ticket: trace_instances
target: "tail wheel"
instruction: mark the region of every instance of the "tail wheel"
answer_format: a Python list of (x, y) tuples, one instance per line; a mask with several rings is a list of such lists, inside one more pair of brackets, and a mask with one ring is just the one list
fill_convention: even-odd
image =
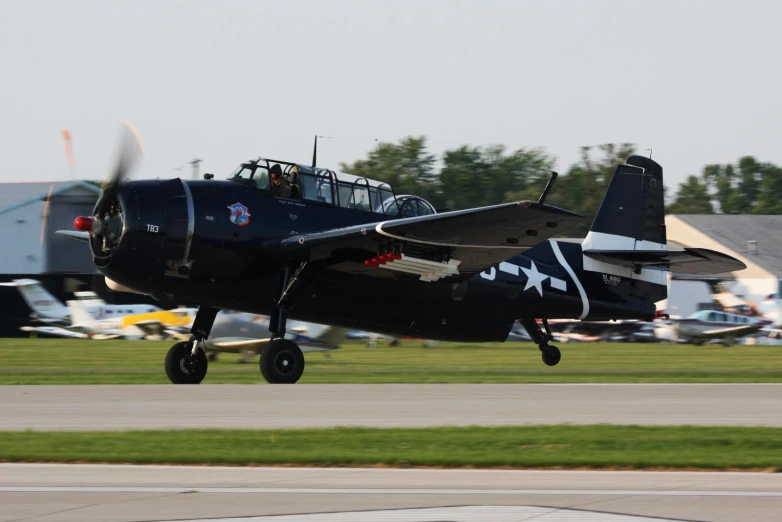
[(276, 339), (268, 344), (262, 351), (259, 364), (261, 373), (266, 381), (271, 384), (292, 384), (297, 382), (303, 374), (305, 363), (303, 353), (297, 344), (287, 339)]
[(559, 349), (555, 346), (551, 345), (545, 345), (541, 347), (541, 351), (542, 359), (545, 364), (549, 366), (553, 366), (557, 365), (560, 361), (561, 357), (561, 353)]

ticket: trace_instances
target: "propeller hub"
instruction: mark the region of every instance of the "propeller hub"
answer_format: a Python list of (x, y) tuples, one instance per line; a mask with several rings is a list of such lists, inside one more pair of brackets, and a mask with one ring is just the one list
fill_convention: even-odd
[(74, 219), (74, 225), (75, 229), (84, 232), (91, 232), (93, 227), (93, 218), (89, 217), (80, 216)]

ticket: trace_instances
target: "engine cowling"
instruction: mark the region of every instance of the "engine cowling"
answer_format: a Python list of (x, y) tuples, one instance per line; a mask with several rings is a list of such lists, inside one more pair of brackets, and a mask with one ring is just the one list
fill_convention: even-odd
[(119, 284), (146, 293), (154, 293), (160, 278), (168, 275), (187, 275), (193, 226), (192, 199), (186, 184), (180, 179), (129, 182), (123, 183), (105, 215), (94, 217), (98, 224), (98, 230), (93, 230), (90, 243), (95, 265), (108, 277)]

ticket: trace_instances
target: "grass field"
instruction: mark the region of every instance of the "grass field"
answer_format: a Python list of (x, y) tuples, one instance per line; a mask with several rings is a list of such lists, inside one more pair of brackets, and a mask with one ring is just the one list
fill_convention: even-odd
[(749, 470), (782, 471), (782, 429), (672, 426), (656, 427), (599, 425), (577, 426), (554, 426), (399, 429), (338, 428), (334, 429), (257, 431), (239, 430), (135, 431), (109, 432), (0, 432), (0, 461), (152, 463), (184, 464), (341, 466), (567, 468)]
[[(426, 348), (419, 342), (406, 342), (396, 347), (381, 345), (372, 349), (361, 343), (348, 343), (335, 352), (305, 354), (306, 368), (301, 383), (538, 383), (571, 382), (782, 382), (782, 346), (735, 346), (728, 348), (717, 345), (697, 347), (689, 345), (600, 343), (559, 343), (564, 357), (557, 367), (547, 367), (542, 363), (537, 347), (530, 343), (478, 344), (438, 343), (434, 348)], [(171, 342), (38, 339), (0, 339), (0, 384), (119, 384), (168, 383), (163, 368), (163, 360)], [(253, 364), (238, 364), (239, 355), (221, 354), (219, 360), (210, 364), (205, 383), (263, 383), (255, 357)]]

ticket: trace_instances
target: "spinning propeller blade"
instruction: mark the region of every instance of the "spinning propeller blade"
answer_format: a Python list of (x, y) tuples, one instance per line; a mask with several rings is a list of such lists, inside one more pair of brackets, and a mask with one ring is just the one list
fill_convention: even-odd
[(117, 161), (113, 171), (110, 176), (102, 185), (102, 192), (96, 205), (94, 213), (98, 218), (102, 218), (109, 209), (115, 198), (118, 192), (120, 183), (127, 178), (130, 172), (143, 156), (144, 152), (144, 145), (138, 132), (131, 122), (124, 120), (120, 135), (119, 148)]
[[(65, 149), (66, 160), (71, 171), (71, 179), (73, 179), (73, 170), (75, 163), (73, 152), (72, 135), (69, 129), (64, 129), (62, 133)], [(41, 232), (40, 239), (40, 244), (43, 245), (46, 233), (46, 229), (48, 224), (49, 211), (54, 184), (53, 182), (50, 186), (45, 202), (43, 211)]]

